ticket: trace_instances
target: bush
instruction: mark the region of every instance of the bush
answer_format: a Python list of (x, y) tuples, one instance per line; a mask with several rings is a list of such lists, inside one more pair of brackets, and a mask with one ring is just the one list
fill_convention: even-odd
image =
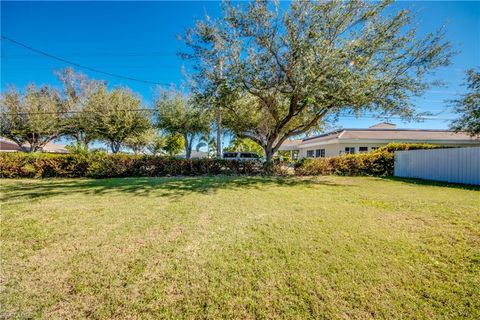
[(17, 178), (22, 177), (33, 178), (56, 177), (81, 177), (85, 176), (88, 165), (88, 161), (86, 156), (73, 154), (63, 154), (61, 155), (53, 154), (17, 153), (0, 153), (0, 177), (7, 178)]
[(167, 157), (123, 154), (108, 154), (101, 151), (87, 154), (55, 154), (33, 153), (0, 153), (0, 178), (35, 178), (58, 177), (81, 177), (104, 178), (118, 177), (159, 176), (173, 176), (184, 175), (189, 176), (202, 175), (235, 174), (254, 175), (263, 173), (262, 165), (256, 162), (245, 162), (211, 159), (182, 159)]
[(350, 175), (354, 176), (359, 175), (382, 176), (393, 175), (394, 155), (393, 153), (383, 151), (383, 152), (368, 153), (352, 155), (350, 154), (342, 156), (336, 157), (312, 159), (306, 159), (302, 161), (296, 166), (295, 171), (296, 175)]
[(409, 150), (428, 149), (445, 148), (444, 146), (438, 145), (427, 144), (403, 143), (390, 143), (386, 145), (381, 147), (375, 151), (373, 152), (380, 152), (384, 151), (391, 152)]
[(390, 143), (370, 153), (351, 154), (335, 157), (314, 159), (308, 158), (304, 159), (297, 164), (294, 171), (298, 175), (347, 175), (356, 176), (360, 175), (375, 176), (388, 176), (393, 175), (394, 165), (394, 152), (402, 150), (432, 149), (437, 148), (442, 148), (442, 146), (427, 144)]

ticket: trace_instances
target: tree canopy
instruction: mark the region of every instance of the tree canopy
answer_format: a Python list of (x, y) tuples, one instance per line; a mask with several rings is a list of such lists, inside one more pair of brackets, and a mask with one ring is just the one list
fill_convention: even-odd
[(68, 105), (69, 112), (67, 120), (67, 126), (65, 131), (65, 135), (76, 140), (77, 146), (82, 148), (87, 149), (90, 142), (97, 138), (95, 129), (92, 124), (90, 114), (86, 108), (92, 98), (99, 97), (95, 94), (106, 84), (97, 80), (88, 79), (86, 75), (80, 72), (76, 72), (71, 68), (65, 68), (55, 73), (62, 85), (64, 102)]
[(264, 156), (264, 150), (259, 144), (252, 140), (247, 138), (242, 138), (234, 137), (231, 142), (229, 146), (225, 148), (225, 151), (230, 151), (235, 152), (233, 151), (248, 152), (254, 152), (260, 155), (260, 156)]
[(185, 140), (183, 136), (183, 135), (177, 133), (175, 134), (168, 134), (165, 139), (164, 144), (165, 145), (161, 148), (170, 156), (175, 156), (179, 154), (180, 154), (181, 150), (185, 148)]
[(89, 101), (85, 111), (89, 114), (91, 124), (94, 129), (94, 133), (98, 138), (107, 142), (110, 146), (112, 152), (117, 153), (128, 138), (141, 135), (151, 127), (149, 119), (149, 114), (142, 108), (142, 104), (140, 98), (132, 93), (131, 91), (123, 88), (118, 88), (108, 92), (105, 87), (103, 87), (93, 95)]
[(2, 94), (0, 107), (1, 111), (0, 122), (0, 135), (12, 140), (25, 151), (32, 152), (42, 151), (42, 148), (49, 142), (59, 137), (66, 130), (67, 126), (66, 118), (68, 109), (68, 105), (63, 103), (58, 91), (47, 86), (37, 87), (33, 84), (28, 86), (24, 93), (12, 87)]
[(459, 131), (463, 131), (467, 132), (472, 136), (480, 136), (480, 70), (470, 69), (466, 71), (467, 79), (467, 88), (468, 92), (457, 99), (450, 102), (453, 107), (455, 112), (459, 114), (459, 118), (452, 122), (451, 128), (458, 132)]
[(158, 113), (157, 124), (159, 128), (171, 134), (180, 134), (184, 137), (185, 145), (186, 158), (190, 158), (194, 139), (201, 134), (209, 133), (210, 129), (210, 114), (194, 105), (192, 100), (180, 92), (175, 90), (161, 92), (155, 103)]
[[(184, 38), (188, 48), (183, 56), (194, 61), (193, 83), (196, 91), (207, 96), (215, 92), (229, 92), (223, 95), (229, 101), (222, 106), (228, 110), (230, 119), (227, 125), (239, 137), (251, 139), (263, 147), (268, 161), (286, 139), (320, 129), (323, 121), (329, 117), (343, 113), (359, 113), (367, 111), (410, 118), (415, 117), (415, 109), (409, 97), (422, 94), (429, 86), (425, 76), (439, 66), (449, 65), (452, 52), (449, 43), (443, 40), (443, 32), (441, 28), (437, 33), (420, 36), (415, 26), (414, 16), (406, 9), (389, 15), (386, 10), (391, 1), (374, 2), (362, 1), (293, 1), (285, 11), (275, 2), (257, 1), (252, 3), (235, 5), (228, 2), (223, 5), (223, 16), (217, 20), (207, 18), (196, 23), (195, 27), (187, 31)], [(217, 72), (219, 64), (223, 67), (222, 73)]]

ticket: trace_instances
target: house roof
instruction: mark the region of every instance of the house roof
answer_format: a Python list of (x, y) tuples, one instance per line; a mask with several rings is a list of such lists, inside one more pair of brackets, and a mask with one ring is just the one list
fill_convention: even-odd
[(470, 141), (475, 142), (479, 140), (463, 132), (456, 133), (452, 131), (446, 130), (409, 129), (379, 129), (375, 128), (361, 129), (352, 128), (339, 130), (313, 137), (303, 139), (302, 144), (308, 141), (308, 143), (325, 141), (337, 139), (342, 140), (392, 140), (404, 141), (415, 140), (423, 141), (425, 140), (432, 141), (436, 140), (441, 141), (449, 140), (454, 141)]
[(379, 123), (369, 127), (369, 128), (384, 129), (395, 129), (396, 127), (396, 125), (391, 123), (386, 122), (383, 122)]
[[(23, 151), (14, 141), (1, 137), (0, 138), (0, 152), (12, 152)], [(56, 144), (49, 142), (43, 148), (43, 152), (62, 153), (68, 153), (64, 145)], [(26, 146), (30, 146), (27, 144), (23, 145)]]
[(22, 149), (14, 142), (8, 139), (6, 139), (2, 137), (0, 137), (0, 151), (5, 152), (11, 152), (22, 151)]
[(304, 146), (308, 146), (312, 144), (322, 144), (340, 142), (351, 142), (357, 140), (360, 142), (373, 142), (384, 143), (392, 141), (407, 142), (452, 143), (480, 144), (480, 139), (471, 136), (464, 132), (460, 132), (456, 133), (450, 130), (434, 129), (397, 129), (395, 124), (383, 122), (367, 128), (348, 128), (335, 130), (327, 133), (305, 138), (302, 140), (288, 140), (283, 143), (279, 150), (296, 150)]
[(279, 149), (281, 151), (286, 151), (297, 150), (299, 146), (302, 142), (302, 140), (285, 140), (282, 144)]

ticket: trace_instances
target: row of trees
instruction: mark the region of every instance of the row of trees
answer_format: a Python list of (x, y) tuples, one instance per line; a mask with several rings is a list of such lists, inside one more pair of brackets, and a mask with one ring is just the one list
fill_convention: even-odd
[[(429, 76), (439, 67), (448, 65), (453, 52), (449, 42), (444, 40), (444, 30), (424, 35), (418, 34), (414, 15), (409, 10), (388, 11), (391, 0), (377, 2), (363, 1), (292, 1), (286, 9), (277, 2), (259, 1), (235, 4), (223, 3), (223, 15), (217, 19), (206, 18), (197, 22), (182, 38), (187, 46), (181, 57), (192, 62), (193, 69), (188, 80), (191, 85), (189, 97), (176, 90), (163, 91), (155, 101), (154, 114), (142, 107), (141, 99), (126, 89), (107, 90), (104, 83), (90, 80), (67, 69), (60, 73), (59, 77), (63, 84), (63, 92), (44, 87), (40, 88), (30, 87), (23, 96), (14, 91), (7, 92), (2, 100), (2, 134), (19, 143), (26, 141), (36, 150), (49, 139), (65, 133), (86, 147), (93, 139), (107, 140), (113, 152), (118, 152), (120, 146), (128, 143), (135, 150), (140, 150), (144, 141), (151, 141), (152, 127), (170, 135), (181, 136), (184, 142), (187, 158), (191, 153), (196, 136), (206, 135), (204, 145), (221, 150), (221, 130), (228, 130), (240, 141), (253, 141), (262, 148), (268, 162), (286, 139), (320, 130), (327, 121), (344, 113), (357, 114), (373, 112), (381, 116), (399, 116), (405, 119), (413, 119), (418, 115), (410, 97), (422, 95), (434, 83)], [(467, 110), (478, 110), (478, 88), (476, 84), (477, 95), (464, 101), (471, 103)], [(36, 122), (42, 136), (25, 127)], [(215, 127), (217, 131), (217, 139), (212, 141), (209, 133)], [(49, 110), (48, 116), (31, 112)]]
[(49, 142), (62, 136), (75, 140), (77, 148), (88, 150), (89, 145), (96, 140), (106, 142), (113, 153), (119, 152), (123, 146), (129, 148), (135, 153), (148, 152), (152, 154), (163, 154), (176, 155), (185, 147), (186, 156), (190, 158), (194, 141), (200, 135), (208, 136), (210, 132), (210, 118), (207, 110), (196, 107), (190, 99), (180, 91), (174, 90), (162, 91), (156, 100), (154, 108), (146, 108), (138, 95), (125, 88), (116, 88), (109, 90), (104, 82), (89, 79), (83, 74), (74, 72), (70, 67), (56, 73), (62, 85), (62, 90), (46, 86), (40, 87), (31, 84), (24, 92), (11, 88), (2, 94), (1, 111), (1, 135), (14, 141), (26, 151), (39, 151)]

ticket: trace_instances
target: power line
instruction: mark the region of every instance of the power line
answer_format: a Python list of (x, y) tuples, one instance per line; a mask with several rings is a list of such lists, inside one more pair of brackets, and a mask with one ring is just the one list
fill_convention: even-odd
[[(124, 57), (122, 56), (131, 57), (146, 56), (150, 56), (157, 57), (155, 56), (168, 57), (178, 57), (178, 54), (174, 53), (160, 52), (71, 52), (69, 53), (51, 53), (52, 55), (71, 56), (69, 57), (76, 56), (109, 56), (107, 57), (117, 56)], [(36, 57), (36, 54), (10, 54), (6, 55), (1, 55), (0, 58), (27, 58)]]
[(134, 78), (133, 77), (125, 76), (109, 72), (104, 71), (77, 63), (48, 53), (38, 49), (36, 49), (25, 44), (19, 42), (3, 35), (2, 34), (1, 38), (19, 46), (23, 47), (29, 50), (45, 56), (68, 64), (80, 68), (109, 76), (127, 80), (139, 82), (148, 84), (163, 85), (169, 85), (169, 84), (152, 81)]

